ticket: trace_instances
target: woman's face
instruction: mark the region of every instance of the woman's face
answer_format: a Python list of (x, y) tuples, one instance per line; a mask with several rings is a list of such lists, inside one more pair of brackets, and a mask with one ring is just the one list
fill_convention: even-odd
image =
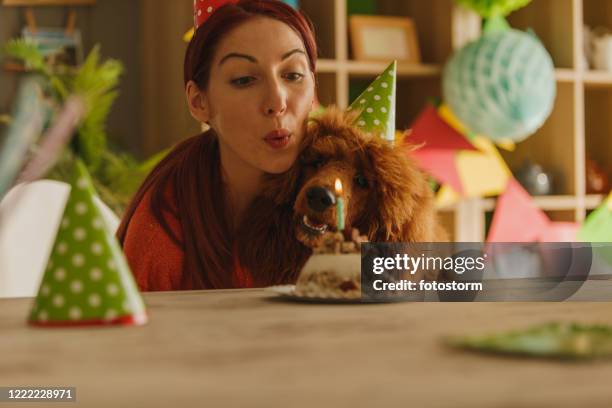
[(308, 115), (311, 110), (315, 96), (314, 76), (309, 69), (308, 58), (301, 38), (291, 27), (277, 20), (261, 17), (249, 21), (232, 30), (220, 43), (212, 63), (208, 88), (202, 92), (202, 102), (208, 117), (207, 121), (219, 136), (222, 164), (227, 169), (235, 166), (271, 173), (286, 172), (296, 159)]

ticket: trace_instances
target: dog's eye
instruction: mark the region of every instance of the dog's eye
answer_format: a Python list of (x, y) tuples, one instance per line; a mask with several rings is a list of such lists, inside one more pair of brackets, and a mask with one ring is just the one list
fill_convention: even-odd
[(355, 182), (359, 187), (366, 188), (368, 187), (368, 182), (366, 178), (361, 174), (357, 174), (354, 179)]

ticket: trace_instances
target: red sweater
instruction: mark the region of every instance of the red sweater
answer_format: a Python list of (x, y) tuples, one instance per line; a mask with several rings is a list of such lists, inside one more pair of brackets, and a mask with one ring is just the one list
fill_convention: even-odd
[[(126, 258), (141, 291), (189, 290), (195, 288), (181, 286), (184, 254), (182, 248), (173, 241), (153, 215), (150, 209), (150, 193), (146, 193), (130, 220), (123, 245)], [(253, 287), (253, 278), (249, 272), (240, 267), (236, 256), (233, 278), (235, 288), (248, 288)], [(175, 236), (182, 242), (181, 221), (169, 212), (164, 212), (165, 220)]]

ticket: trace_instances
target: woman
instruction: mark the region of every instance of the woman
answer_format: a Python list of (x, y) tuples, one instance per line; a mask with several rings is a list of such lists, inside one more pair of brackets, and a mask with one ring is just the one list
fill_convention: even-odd
[[(278, 277), (255, 277), (239, 266), (234, 250), (235, 231), (250, 220), (241, 219), (245, 210), (261, 190), (264, 173), (279, 174), (289, 169), (298, 156), (298, 147), (304, 133), (307, 119), (315, 100), (315, 83), (314, 76), (317, 51), (311, 24), (297, 11), (279, 1), (243, 1), (214, 8), (202, 0), (194, 3), (196, 15), (196, 30), (187, 50), (184, 65), (184, 78), (188, 108), (195, 119), (210, 126), (209, 130), (181, 143), (152, 171), (136, 194), (126, 213), (117, 234), (141, 290), (170, 290), (251, 287), (255, 284), (278, 283)], [(209, 17), (203, 23), (201, 16)]]

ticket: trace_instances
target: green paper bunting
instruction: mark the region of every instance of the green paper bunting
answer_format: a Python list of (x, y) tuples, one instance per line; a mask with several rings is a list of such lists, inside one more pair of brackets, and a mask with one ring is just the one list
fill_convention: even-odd
[(586, 242), (612, 242), (612, 206), (609, 199), (604, 201), (604, 203), (589, 215), (580, 229), (578, 235), (579, 240)]
[(144, 324), (147, 319), (144, 305), (131, 272), (113, 232), (109, 230), (98, 208), (93, 200), (95, 193), (90, 177), (83, 163), (77, 159), (69, 197), (41, 285), (29, 318), (30, 323), (37, 325), (138, 324)]
[(588, 216), (578, 232), (578, 240), (585, 242), (590, 242), (593, 249), (594, 256), (604, 260), (608, 265), (612, 265), (612, 193), (605, 202)]
[(347, 110), (359, 112), (354, 121), (355, 125), (361, 128), (365, 131), (381, 137), (392, 143), (395, 139), (396, 73), (397, 62), (393, 61), (368, 87), (365, 91), (360, 94), (353, 102)]

